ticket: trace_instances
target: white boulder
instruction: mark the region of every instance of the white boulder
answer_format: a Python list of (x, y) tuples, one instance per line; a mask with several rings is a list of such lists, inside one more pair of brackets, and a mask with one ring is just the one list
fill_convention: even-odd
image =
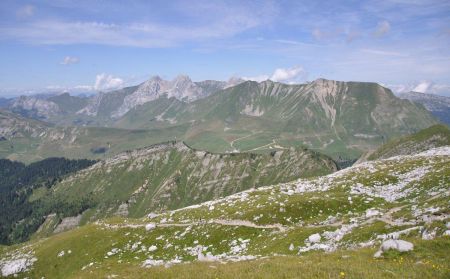
[(149, 223), (145, 225), (146, 232), (147, 231), (149, 231), (154, 229), (155, 227), (156, 229), (156, 224), (154, 223)]
[(371, 209), (367, 209), (365, 214), (366, 216), (366, 218), (368, 218), (380, 215), (380, 211), (372, 208)]
[(321, 238), (320, 234), (318, 233), (311, 235), (308, 237), (308, 241), (311, 243), (316, 243), (320, 242)]
[(411, 251), (413, 250), (414, 246), (413, 244), (407, 241), (401, 240), (390, 239), (385, 241), (381, 244), (380, 250), (375, 253), (373, 257), (377, 258), (381, 256), (383, 252), (385, 252), (389, 250), (396, 250), (400, 252), (404, 252)]
[(401, 240), (397, 240), (391, 239), (383, 242), (381, 246), (381, 250), (384, 252), (389, 250), (391, 249), (396, 250), (400, 252), (404, 252), (411, 251), (413, 250), (414, 246), (413, 244), (407, 241)]

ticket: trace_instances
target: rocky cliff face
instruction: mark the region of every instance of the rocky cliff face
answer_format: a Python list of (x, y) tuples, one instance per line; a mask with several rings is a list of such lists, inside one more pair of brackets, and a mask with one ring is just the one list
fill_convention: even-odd
[(43, 99), (33, 97), (21, 96), (13, 101), (9, 108), (14, 112), (22, 114), (26, 116), (41, 119), (47, 119), (54, 116), (60, 114), (61, 110), (57, 104), (51, 101)]
[(190, 102), (206, 97), (217, 91), (225, 88), (231, 84), (236, 84), (238, 80), (230, 80), (230, 82), (212, 81), (213, 80), (198, 82), (193, 82), (188, 76), (182, 75), (178, 75), (174, 80), (170, 81), (163, 80), (158, 76), (153, 77), (149, 80), (143, 83), (131, 94), (125, 97), (123, 103), (116, 111), (112, 112), (111, 116), (116, 119), (121, 117), (127, 113), (130, 110), (136, 107), (157, 99), (164, 95), (168, 98), (174, 98), (181, 101)]

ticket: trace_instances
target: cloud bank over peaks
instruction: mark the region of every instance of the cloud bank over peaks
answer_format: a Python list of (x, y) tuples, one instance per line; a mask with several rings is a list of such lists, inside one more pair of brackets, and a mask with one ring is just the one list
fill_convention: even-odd
[(110, 74), (103, 73), (96, 75), (96, 80), (94, 85), (94, 89), (98, 91), (114, 90), (115, 89), (121, 88), (124, 84), (124, 80), (118, 77), (115, 77)]
[(250, 80), (259, 82), (267, 80), (270, 80), (275, 82), (290, 83), (294, 83), (299, 82), (305, 79), (307, 74), (306, 72), (302, 67), (298, 66), (293, 66), (295, 67), (287, 68), (278, 68), (274, 70), (274, 71), (271, 75), (265, 74), (249, 77), (241, 77), (245, 80)]
[(413, 88), (412, 91), (417, 92), (423, 93), (427, 93), (432, 86), (432, 83), (429, 81), (422, 81)]

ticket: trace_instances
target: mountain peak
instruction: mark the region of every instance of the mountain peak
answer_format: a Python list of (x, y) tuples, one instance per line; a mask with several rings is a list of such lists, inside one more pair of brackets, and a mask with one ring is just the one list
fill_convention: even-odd
[(153, 82), (159, 82), (163, 80), (159, 75), (154, 75), (153, 77), (152, 75), (148, 81)]
[(192, 82), (192, 81), (188, 75), (185, 75), (181, 74), (177, 76), (176, 76), (174, 80), (172, 81), (176, 84), (182, 82)]

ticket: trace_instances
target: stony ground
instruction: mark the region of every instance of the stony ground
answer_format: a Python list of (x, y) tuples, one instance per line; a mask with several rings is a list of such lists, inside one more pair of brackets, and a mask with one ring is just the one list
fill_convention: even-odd
[[(149, 214), (147, 218), (135, 219), (113, 218), (86, 225), (75, 230), (16, 246), (0, 248), (0, 268), (3, 276), (14, 275), (36, 278), (87, 277), (142, 277), (154, 275), (169, 277), (192, 277), (190, 272), (200, 272), (206, 278), (215, 278), (219, 269), (224, 277), (230, 278), (242, 276), (261, 278), (276, 277), (281, 274), (287, 278), (298, 277), (299, 272), (308, 277), (356, 278), (385, 277), (449, 278), (450, 270), (450, 257), (448, 253), (450, 246), (450, 146), (432, 149), (412, 156), (399, 156), (377, 161), (363, 163), (330, 175), (244, 191), (225, 198), (160, 214)], [(293, 265), (279, 271), (283, 259)], [(315, 271), (311, 262), (317, 262)], [(272, 267), (269, 272), (264, 266)]]

